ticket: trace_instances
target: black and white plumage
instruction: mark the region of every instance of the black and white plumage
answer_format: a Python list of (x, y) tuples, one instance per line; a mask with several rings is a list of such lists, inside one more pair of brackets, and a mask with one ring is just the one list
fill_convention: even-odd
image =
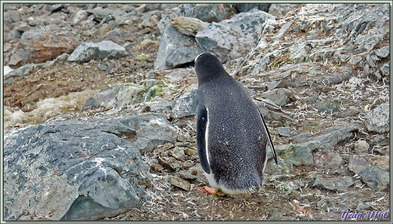
[(195, 60), (195, 68), (198, 78), (198, 85), (197, 98), (198, 102), (196, 119), (197, 121), (197, 145), (200, 162), (209, 182), (210, 186), (216, 189), (221, 189), (224, 193), (233, 194), (249, 193), (257, 190), (262, 187), (264, 181), (263, 172), (267, 162), (267, 157), (266, 144), (269, 139), (275, 160), (277, 164), (276, 154), (266, 125), (261, 114), (249, 95), (242, 85), (235, 80), (226, 72), (218, 59), (213, 55), (209, 53), (204, 53), (197, 56)]

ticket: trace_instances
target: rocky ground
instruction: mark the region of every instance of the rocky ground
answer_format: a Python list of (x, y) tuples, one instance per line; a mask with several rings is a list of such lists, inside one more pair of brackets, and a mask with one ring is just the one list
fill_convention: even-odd
[[(206, 4), (4, 4), (4, 23), (4, 73), (5, 185), (6, 219), (46, 219), (89, 218), (74, 212), (72, 205), (83, 200), (82, 196), (91, 197), (94, 202), (113, 209), (106, 213), (99, 209), (90, 207), (90, 219), (117, 220), (343, 220), (343, 214), (362, 214), (362, 220), (368, 220), (367, 212), (378, 211), (378, 220), (389, 220), (390, 185), (389, 91), (390, 85), (389, 6), (381, 4), (272, 4), (269, 9), (263, 4), (256, 7), (267, 12), (247, 9), (256, 5)], [(195, 139), (195, 92), (197, 81), (192, 62), (196, 55), (204, 51), (215, 52), (229, 72), (249, 90), (266, 121), (279, 157), (278, 166), (269, 158), (266, 174), (267, 179), (262, 191), (248, 196), (210, 196), (199, 189), (208, 183), (199, 164)], [(53, 180), (52, 173), (56, 174), (56, 181), (62, 186), (63, 171), (67, 177), (67, 189), (50, 193), (63, 198), (66, 193), (75, 198), (66, 202), (56, 201), (51, 209), (41, 205), (50, 201), (44, 192), (58, 185), (52, 184), (36, 187), (35, 179), (43, 177), (42, 182)], [(102, 193), (119, 186), (127, 186), (104, 198), (93, 196), (94, 186), (102, 187)], [(33, 209), (28, 207), (18, 210), (18, 194), (30, 198)], [(119, 182), (94, 182), (101, 177), (101, 173), (95, 173), (97, 168)], [(80, 179), (73, 166), (88, 170), (93, 174)], [(132, 207), (127, 203), (128, 209), (120, 209), (123, 198), (132, 198)], [(29, 170), (15, 181), (11, 173)], [(35, 193), (24, 190), (30, 183)], [(85, 178), (91, 183), (91, 187), (85, 187)], [(42, 171), (39, 177), (35, 174), (37, 169)], [(49, 154), (44, 158), (39, 158), (44, 152)], [(140, 196), (140, 204), (134, 202)], [(57, 154), (53, 148), (61, 149)]]

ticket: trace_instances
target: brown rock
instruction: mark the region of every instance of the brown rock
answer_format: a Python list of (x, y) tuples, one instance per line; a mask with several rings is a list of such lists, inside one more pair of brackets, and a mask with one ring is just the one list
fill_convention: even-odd
[(205, 28), (210, 24), (206, 22), (204, 22), (196, 18), (185, 17), (179, 16), (181, 17), (176, 17), (171, 20), (170, 22), (180, 33), (191, 36), (195, 36), (197, 32), (202, 30)]
[(31, 63), (42, 63), (54, 59), (58, 56), (64, 53), (71, 53), (77, 47), (80, 42), (79, 38), (74, 36), (71, 32), (65, 31), (54, 25), (50, 25), (48, 26), (40, 27), (30, 30), (26, 32), (21, 36), (20, 43), (22, 53), (21, 55), (19, 51), (19, 57), (23, 58), (20, 60), (15, 60), (12, 65), (21, 65)]

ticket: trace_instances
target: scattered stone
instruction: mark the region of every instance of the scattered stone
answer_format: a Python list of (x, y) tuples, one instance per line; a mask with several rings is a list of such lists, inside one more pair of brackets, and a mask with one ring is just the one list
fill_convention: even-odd
[(27, 64), (11, 71), (4, 75), (4, 85), (7, 86), (11, 85), (14, 82), (22, 78), (29, 73), (37, 66), (33, 64)]
[(355, 173), (358, 174), (362, 171), (366, 169), (371, 165), (369, 161), (362, 156), (356, 155), (352, 155), (349, 160), (348, 168)]
[(257, 4), (253, 3), (236, 3), (238, 4), (234, 4), (234, 6), (238, 13), (239, 12), (247, 12), (253, 9), (257, 9), (262, 11), (269, 12), (269, 10), (272, 4), (270, 3), (261, 3)]
[(358, 173), (362, 178), (363, 181), (367, 183), (368, 186), (374, 190), (384, 190), (388, 188), (389, 182), (389, 172), (381, 170), (381, 169), (375, 166), (371, 166), (363, 170)]
[(315, 106), (318, 110), (322, 112), (327, 113), (337, 112), (339, 110), (340, 106), (340, 102), (333, 100), (334, 101), (326, 100), (328, 101), (321, 102), (317, 102), (317, 104)]
[(235, 13), (225, 4), (184, 4), (179, 7), (178, 13), (180, 16), (196, 18), (205, 22), (211, 23), (212, 22), (218, 22), (232, 16)]
[(383, 58), (387, 58), (389, 56), (390, 50), (389, 46), (375, 50), (375, 53), (378, 57)]
[(73, 25), (76, 25), (80, 23), (84, 20), (87, 19), (88, 15), (88, 13), (84, 10), (78, 10), (73, 17), (72, 21)]
[(177, 170), (182, 167), (181, 164), (175, 158), (171, 157), (159, 157), (158, 160), (159, 164), (170, 171), (173, 172)]
[(92, 60), (102, 60), (106, 58), (110, 59), (115, 58), (124, 57), (128, 55), (128, 53), (125, 49), (125, 48), (119, 45), (114, 43), (111, 41), (102, 41), (97, 43), (87, 42), (83, 43), (76, 48), (69, 57), (67, 61), (73, 62), (71, 61), (82, 62), (88, 62)]
[(192, 36), (194, 36), (195, 38), (196, 33), (206, 28), (209, 24), (210, 23), (207, 23), (195, 18), (183, 17), (174, 17), (176, 18), (172, 18), (172, 20), (170, 22), (179, 32), (185, 35)]
[(115, 85), (111, 86), (107, 86), (103, 88), (97, 96), (93, 98), (89, 98), (84, 107), (85, 109), (89, 109), (103, 107), (107, 109), (116, 108), (121, 108), (121, 107), (141, 102), (143, 98), (142, 92), (146, 91), (142, 88), (134, 85)]
[(364, 140), (360, 140), (354, 143), (354, 149), (357, 154), (369, 153), (368, 152), (369, 148), (369, 144), (365, 141)]
[(278, 88), (270, 91), (264, 92), (262, 95), (263, 98), (269, 99), (279, 106), (284, 106), (294, 101), (295, 100), (293, 92), (287, 89), (282, 88)]
[[(137, 149), (143, 154), (154, 151), (153, 150), (157, 147), (166, 143), (173, 142), (176, 138), (176, 130), (169, 124), (167, 120), (163, 114), (147, 114), (139, 116), (135, 115), (130, 116), (128, 120), (128, 125), (135, 128), (141, 137), (132, 142)], [(135, 122), (135, 118), (137, 118), (138, 123)]]
[(343, 160), (340, 155), (334, 152), (319, 152), (314, 155), (314, 163), (318, 168), (325, 169), (339, 170), (341, 165), (343, 164)]
[(386, 63), (380, 67), (380, 71), (381, 71), (383, 77), (391, 76), (390, 75), (390, 67), (389, 63)]
[(334, 147), (338, 143), (349, 138), (353, 137), (353, 132), (359, 129), (358, 128), (358, 127), (354, 125), (350, 124), (346, 125), (347, 126), (342, 125), (330, 128), (326, 134), (321, 135), (314, 137), (307, 142), (301, 145), (305, 145), (309, 147), (312, 151), (317, 148), (322, 150), (325, 151), (331, 151)]
[(349, 62), (350, 64), (355, 65), (359, 64), (362, 60), (363, 62), (363, 60), (362, 56), (357, 55), (353, 55), (350, 59)]
[(300, 133), (292, 137), (291, 137), (294, 141), (299, 143), (307, 141), (311, 136), (312, 138), (312, 133), (310, 132), (303, 132), (301, 133)]
[(317, 176), (313, 186), (321, 187), (328, 190), (334, 191), (343, 192), (347, 191), (348, 187), (352, 186), (354, 183), (353, 178), (349, 176), (342, 176), (336, 177), (326, 178), (319, 176)]
[(12, 10), (8, 10), (10, 11), (6, 11), (3, 16), (4, 16), (3, 19), (4, 19), (3, 21), (5, 26), (10, 26), (15, 22), (21, 21), (22, 19), (20, 12), (15, 10), (16, 11)]
[(198, 156), (198, 153), (196, 149), (194, 148), (187, 148), (185, 151), (186, 154), (195, 158), (199, 157)]
[(355, 210), (357, 213), (368, 214), (366, 213), (374, 210), (376, 209), (370, 204), (368, 203), (359, 203)]
[(185, 156), (184, 149), (180, 147), (176, 147), (170, 151), (170, 155), (177, 159), (178, 160), (183, 161), (185, 160)]
[(319, 209), (324, 209), (331, 208), (332, 206), (332, 200), (330, 198), (323, 195), (321, 195), (321, 200), (317, 202), (317, 207), (321, 208)]
[(172, 116), (177, 119), (184, 117), (189, 116), (195, 115), (196, 111), (197, 104), (196, 101), (196, 92), (195, 90), (191, 92), (190, 95), (180, 98), (176, 100), (172, 111)]
[(6, 41), (10, 41), (17, 38), (20, 38), (22, 34), (21, 33), (20, 31), (15, 30), (11, 30), (8, 34), (5, 39)]
[(182, 142), (189, 142), (191, 139), (191, 137), (189, 133), (187, 132), (182, 132), (184, 133), (179, 133), (178, 136), (177, 141)]
[(387, 167), (386, 171), (387, 169), (388, 171), (389, 160), (389, 156), (374, 156), (370, 158), (371, 163), (375, 166), (380, 167), (383, 171), (383, 167)]
[(200, 165), (196, 165), (186, 170), (182, 170), (178, 172), (180, 177), (187, 180), (191, 181), (195, 181), (198, 183), (208, 183), (208, 181), (205, 176), (203, 171)]
[(160, 19), (160, 15), (157, 15), (154, 13), (158, 11), (152, 11), (152, 13), (146, 13), (142, 16), (141, 20), (143, 21), (137, 26), (141, 29), (146, 28), (152, 28), (156, 27)]
[(271, 4), (270, 8), (269, 9), (268, 13), (276, 17), (281, 18), (285, 16), (288, 12), (293, 11), (300, 6), (298, 5), (300, 4)]
[(189, 191), (191, 187), (190, 183), (187, 181), (179, 177), (175, 176), (169, 176), (168, 178), (170, 183), (174, 186), (184, 190), (187, 191)]
[[(293, 165), (298, 166), (310, 166), (314, 164), (312, 155), (310, 150), (308, 147), (296, 145), (289, 145), (284, 148), (284, 150), (281, 150), (282, 147), (275, 147), (279, 156), (288, 167), (291, 170), (293, 170)], [(268, 153), (268, 159), (272, 158), (271, 154), (272, 154), (271, 150), (269, 148)]]
[(367, 128), (368, 131), (373, 132), (373, 131), (379, 133), (385, 133), (389, 132), (389, 102), (380, 105), (371, 111), (368, 112), (365, 117), (365, 124)]
[(291, 128), (289, 127), (278, 127), (277, 130), (279, 135), (285, 137), (289, 137), (293, 136), (297, 134), (296, 130), (291, 130)]

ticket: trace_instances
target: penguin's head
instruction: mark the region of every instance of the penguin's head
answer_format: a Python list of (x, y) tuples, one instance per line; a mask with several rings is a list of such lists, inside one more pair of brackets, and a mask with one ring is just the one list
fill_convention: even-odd
[(200, 82), (207, 81), (213, 79), (218, 76), (227, 74), (224, 68), (221, 63), (218, 59), (217, 57), (210, 53), (203, 53), (198, 55), (195, 59), (195, 70), (198, 77), (198, 81)]

